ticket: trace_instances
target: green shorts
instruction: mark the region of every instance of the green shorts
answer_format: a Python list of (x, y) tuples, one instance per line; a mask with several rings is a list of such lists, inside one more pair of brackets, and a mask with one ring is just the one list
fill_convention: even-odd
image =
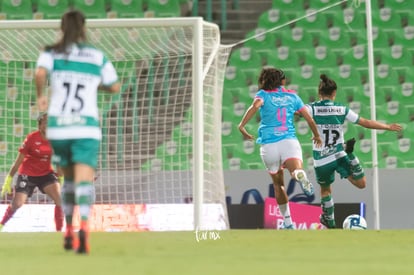
[(319, 185), (324, 186), (328, 186), (334, 182), (335, 178), (335, 172), (338, 172), (340, 174), (341, 178), (347, 178), (352, 175), (350, 163), (348, 156), (343, 157), (325, 165), (318, 167), (315, 168), (315, 172), (317, 181)]
[(69, 140), (50, 140), (50, 142), (54, 151), (54, 161), (62, 167), (70, 166), (76, 163), (80, 163), (85, 164), (95, 169), (96, 169), (97, 165), (98, 155), (99, 151), (100, 141), (95, 139), (71, 139)]

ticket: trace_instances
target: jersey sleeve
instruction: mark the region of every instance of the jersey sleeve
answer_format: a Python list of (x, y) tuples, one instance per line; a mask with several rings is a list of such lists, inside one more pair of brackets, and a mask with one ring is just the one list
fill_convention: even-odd
[(30, 147), (32, 142), (31, 135), (28, 135), (23, 142), (18, 151), (20, 151), (18, 152), (25, 155), (28, 154), (29, 150)]
[(346, 120), (347, 120), (353, 123), (357, 123), (359, 119), (359, 115), (353, 111), (351, 109), (347, 108)]
[(261, 100), (263, 106), (265, 99), (265, 92), (262, 90), (261, 90), (257, 92), (254, 98), (255, 100), (257, 99)]
[(305, 105), (302, 100), (297, 94), (293, 94), (295, 97), (296, 98), (295, 103), (295, 112), (298, 111), (300, 111), (303, 107), (304, 109)]
[(102, 84), (104, 86), (110, 86), (116, 82), (117, 82), (118, 78), (116, 71), (113, 65), (108, 59), (104, 57), (104, 60), (103, 65), (101, 70)]
[(39, 56), (37, 62), (36, 67), (41, 67), (46, 69), (49, 71), (51, 71), (53, 68), (53, 58), (50, 52), (42, 52)]

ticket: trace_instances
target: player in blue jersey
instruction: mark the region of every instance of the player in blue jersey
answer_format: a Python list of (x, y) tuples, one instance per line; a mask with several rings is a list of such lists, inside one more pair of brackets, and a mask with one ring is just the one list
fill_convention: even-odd
[(275, 68), (268, 67), (262, 69), (258, 81), (258, 91), (251, 105), (246, 111), (239, 125), (239, 129), (245, 139), (250, 140), (254, 138), (244, 127), (252, 117), (259, 110), (261, 119), (258, 131), (258, 137), (256, 141), (260, 146), (260, 151), (261, 157), (272, 179), (279, 208), (284, 218), (284, 228), (289, 229), (294, 228), (290, 213), (288, 202), (288, 197), (284, 185), (283, 172), (284, 167), (288, 169), (292, 178), (300, 182), (302, 189), (306, 195), (313, 195), (313, 186), (308, 179), (303, 167), (302, 154), (302, 150), (295, 133), (294, 120), (295, 111), (301, 113), (308, 123), (314, 135), (312, 138), (316, 147), (321, 146), (322, 141), (317, 130), (315, 123), (307, 111), (304, 104), (294, 90), (288, 90), (284, 87), (286, 79), (283, 71)]
[[(321, 223), (328, 228), (336, 228), (334, 213), (334, 202), (332, 198), (332, 189), (331, 185), (334, 181), (335, 171), (339, 173), (342, 178), (346, 178), (356, 187), (362, 189), (366, 187), (366, 180), (364, 172), (357, 157), (353, 154), (353, 150), (355, 139), (351, 139), (346, 142), (344, 140), (343, 124), (347, 121), (357, 124), (370, 129), (379, 129), (391, 131), (401, 131), (402, 127), (398, 124), (386, 124), (376, 121), (366, 119), (361, 117), (346, 106), (340, 103), (334, 102), (337, 91), (337, 86), (335, 81), (322, 74), (318, 89), (319, 93), (320, 101), (314, 102), (307, 105), (309, 114), (313, 117), (323, 141), (323, 147), (314, 147), (313, 152), (314, 164), (317, 181), (321, 188), (321, 205), (323, 213), (320, 217)], [(344, 149), (344, 142), (346, 146)]]
[[(75, 249), (79, 253), (89, 253), (89, 248), (88, 238), (89, 232), (88, 222), (91, 206), (94, 200), (94, 192), (93, 181), (97, 164), (98, 154), (101, 135), (97, 97), (98, 89), (115, 93), (119, 92), (120, 86), (116, 72), (112, 64), (100, 50), (88, 44), (86, 37), (85, 17), (80, 11), (70, 10), (62, 16), (60, 28), (62, 32), (62, 37), (57, 43), (47, 46), (38, 59), (35, 77), (39, 111), (48, 111), (47, 137), (53, 147), (54, 155), (64, 173), (65, 181), (62, 192), (63, 206), (67, 225), (64, 240), (64, 248), (68, 250)], [(80, 229), (78, 235), (79, 239), (75, 239), (72, 224), (74, 204), (78, 205), (81, 218)], [(48, 76), (51, 89), (50, 105), (44, 92)]]

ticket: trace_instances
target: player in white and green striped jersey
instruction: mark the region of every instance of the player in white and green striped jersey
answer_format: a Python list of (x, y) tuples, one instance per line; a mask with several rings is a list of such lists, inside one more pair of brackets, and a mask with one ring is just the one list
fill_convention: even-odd
[(366, 177), (357, 157), (353, 153), (353, 147), (356, 139), (351, 139), (346, 142), (347, 148), (344, 148), (344, 137), (343, 124), (347, 121), (357, 124), (370, 129), (379, 129), (393, 131), (401, 131), (402, 127), (398, 124), (386, 124), (376, 121), (363, 118), (344, 105), (334, 101), (337, 93), (337, 86), (335, 81), (322, 74), (318, 90), (320, 100), (307, 105), (309, 112), (316, 123), (320, 135), (323, 141), (323, 147), (313, 147), (313, 155), (315, 172), (317, 181), (321, 189), (321, 205), (323, 213), (320, 217), (320, 222), (328, 228), (336, 228), (334, 216), (334, 202), (331, 194), (333, 190), (331, 186), (335, 178), (335, 172), (338, 172), (341, 178), (346, 178), (356, 187), (362, 189), (366, 187)]
[[(37, 67), (35, 76), (39, 111), (47, 111), (48, 115), (47, 136), (53, 148), (55, 158), (64, 172), (65, 182), (62, 191), (63, 208), (66, 216), (66, 230), (64, 240), (64, 248), (68, 250), (75, 249), (79, 253), (89, 253), (88, 237), (89, 233), (88, 221), (91, 207), (94, 200), (94, 189), (93, 184), (101, 137), (97, 99), (98, 90), (105, 90), (111, 93), (118, 93), (120, 88), (117, 74), (111, 62), (107, 59), (102, 51), (88, 44), (86, 37), (85, 17), (80, 11), (70, 10), (62, 16), (61, 24), (62, 38), (53, 45), (46, 46), (37, 61)], [(72, 225), (73, 210), (75, 204), (79, 206), (79, 212), (81, 217), (79, 233), (79, 242), (75, 238)], [(51, 87), (50, 104), (47, 104), (47, 97), (43, 94), (47, 81), (49, 77)]]

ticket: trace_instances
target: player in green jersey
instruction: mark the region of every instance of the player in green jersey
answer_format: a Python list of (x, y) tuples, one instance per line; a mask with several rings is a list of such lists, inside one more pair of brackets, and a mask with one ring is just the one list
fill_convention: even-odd
[(337, 90), (337, 85), (335, 81), (322, 74), (318, 89), (319, 96), (320, 100), (307, 105), (309, 112), (316, 123), (320, 135), (323, 140), (323, 146), (318, 148), (313, 145), (313, 155), (315, 172), (317, 181), (321, 188), (321, 205), (323, 213), (320, 217), (321, 223), (328, 228), (336, 228), (334, 216), (334, 202), (332, 196), (332, 183), (334, 182), (335, 172), (338, 172), (342, 178), (346, 178), (356, 187), (362, 189), (366, 187), (366, 177), (358, 159), (353, 153), (353, 147), (356, 139), (351, 139), (344, 143), (344, 137), (343, 124), (348, 121), (369, 129), (373, 129), (393, 131), (401, 131), (402, 127), (398, 124), (386, 124), (376, 121), (363, 118), (344, 105), (335, 101)]

